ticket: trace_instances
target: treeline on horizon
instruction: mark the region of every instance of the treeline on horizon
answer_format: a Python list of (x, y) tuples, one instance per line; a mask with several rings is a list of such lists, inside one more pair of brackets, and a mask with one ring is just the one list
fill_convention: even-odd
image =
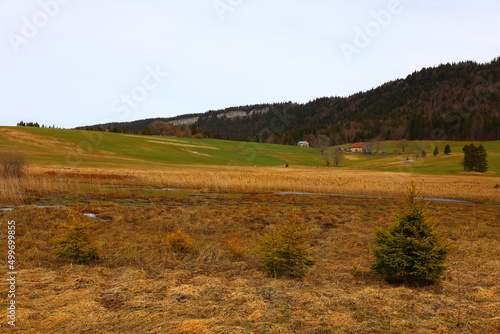
[[(376, 138), (380, 140), (500, 140), (500, 57), (488, 63), (480, 64), (471, 61), (442, 65), (413, 72), (404, 79), (395, 80), (368, 91), (355, 94), (348, 97), (324, 97), (302, 104), (290, 102), (233, 107), (222, 110), (214, 110), (201, 114), (180, 116), (173, 118), (160, 118), (122, 123), (112, 123), (82, 128), (96, 130), (148, 134), (146, 130), (154, 121), (172, 121), (195, 116), (199, 117), (198, 122), (188, 127), (180, 125), (179, 129), (190, 129), (185, 134), (195, 132), (209, 138), (225, 139), (294, 145), (301, 140), (307, 140), (313, 146), (317, 146), (318, 136), (326, 136), (330, 138), (332, 145), (368, 141)], [(244, 112), (249, 116), (228, 118), (226, 114), (233, 111)]]
[(21, 121), (17, 123), (16, 126), (25, 127), (29, 127), (46, 128), (56, 128), (55, 125), (49, 126), (47, 126), (43, 124), (41, 125), (37, 122), (27, 122)]

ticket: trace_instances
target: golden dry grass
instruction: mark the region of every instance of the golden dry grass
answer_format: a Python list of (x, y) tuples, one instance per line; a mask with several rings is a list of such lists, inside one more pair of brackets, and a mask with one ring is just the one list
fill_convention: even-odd
[(385, 196), (399, 196), (404, 188), (412, 182), (422, 191), (426, 197), (465, 200), (476, 202), (500, 202), (500, 193), (494, 186), (499, 182), (497, 177), (484, 177), (457, 175), (444, 176), (347, 169), (309, 167), (268, 167), (202, 166), (198, 167), (188, 166), (173, 166), (163, 169), (150, 169), (144, 170), (81, 168), (64, 169), (52, 167), (31, 167), (26, 177), (18, 183), (0, 178), (0, 202), (8, 202), (10, 194), (14, 201), (19, 198), (19, 193), (40, 192), (55, 194), (75, 193), (82, 194), (86, 192), (94, 193), (105, 193), (107, 188), (112, 190), (145, 187), (191, 189), (218, 192), (270, 193), (275, 192), (307, 192), (316, 193)]
[[(500, 328), (499, 274), (500, 236), (497, 206), (468, 204), (432, 203), (430, 209), (456, 244), (456, 250), (449, 259), (449, 269), (435, 286), (416, 288), (389, 285), (371, 272), (369, 266), (373, 259), (369, 251), (376, 226), (388, 223), (398, 200), (279, 195), (241, 194), (239, 198), (206, 195), (192, 199), (158, 198), (146, 205), (124, 205), (111, 202), (96, 202), (69, 208), (38, 208), (29, 206), (1, 213), (1, 220), (14, 219), (18, 222), (19, 275), (18, 328), (28, 333), (117, 332), (158, 333), (431, 333), (496, 333)], [(268, 276), (252, 252), (261, 236), (282, 220), (290, 219), (293, 207), (300, 208), (296, 214), (313, 234), (312, 248), (320, 260), (303, 280), (274, 279)], [(85, 212), (96, 213), (104, 221), (98, 221), (92, 235), (101, 245), (100, 262), (90, 267), (65, 265), (52, 255), (54, 237), (61, 233), (54, 223)], [(168, 242), (168, 234), (182, 229), (194, 239), (196, 251), (185, 254), (173, 253)], [(245, 252), (236, 260), (226, 244), (236, 233)], [(0, 330), (8, 328), (1, 324)]]
[[(27, 146), (27, 147), (32, 146), (36, 147), (39, 150), (50, 148), (61, 148), (66, 147), (69, 145), (62, 140), (54, 138), (18, 131), (14, 128), (1, 128), (0, 133), (8, 142), (15, 143)], [(39, 153), (35, 151), (31, 152)], [(30, 152), (24, 152), (27, 153), (32, 153)]]
[(148, 142), (164, 144), (169, 145), (186, 147), (197, 148), (203, 148), (215, 150), (220, 150), (219, 148), (210, 146), (203, 145), (195, 145), (182, 143), (181, 141), (172, 140), (168, 139), (163, 139), (163, 141), (155, 140), (148, 140)]
[[(500, 216), (498, 208), (498, 189), (492, 189), (497, 179), (489, 178), (397, 175), (379, 172), (317, 168), (186, 167), (144, 171), (120, 170), (31, 168), (26, 177), (18, 183), (1, 179), (2, 204), (7, 205), (15, 198), (37, 204), (62, 202), (66, 207), (41, 208), (30, 205), (0, 212), (0, 221), (16, 220), (17, 263), (19, 268), (17, 330), (28, 333), (382, 333), (498, 333), (500, 329)], [(373, 259), (368, 246), (373, 243), (375, 228), (388, 223), (400, 202), (399, 198), (278, 195), (277, 191), (296, 191), (396, 196), (413, 180), (426, 196), (465, 199), (495, 204), (430, 203), (430, 210), (457, 247), (448, 260), (449, 269), (436, 285), (418, 288), (389, 285), (369, 269)], [(274, 279), (268, 276), (253, 251), (262, 236), (278, 224), (291, 218), (292, 210), (311, 233), (313, 250), (319, 261), (302, 280)], [(100, 220), (94, 220), (93, 237), (100, 245), (100, 260), (93, 266), (68, 265), (53, 256), (54, 239), (62, 233), (56, 222), (70, 221), (74, 215), (85, 221), (84, 213), (95, 213)], [(193, 239), (192, 252), (174, 253), (168, 237), (180, 229)], [(165, 187), (191, 189), (187, 192), (150, 191)], [(0, 254), (6, 254), (6, 236), (2, 233)], [(0, 325), (0, 332), (11, 330), (4, 320)], [(5, 298), (1, 305), (0, 318), (5, 319)]]
[(498, 178), (462, 176), (435, 176), (401, 173), (346, 169), (295, 167), (291, 168), (277, 167), (252, 167), (200, 168), (189, 168), (183, 167), (154, 172), (137, 172), (133, 174), (147, 184), (155, 185), (159, 187), (167, 185), (171, 187), (186, 188), (205, 188), (215, 191), (258, 192), (305, 192), (335, 194), (352, 194), (390, 196), (399, 196), (403, 188), (413, 181), (429, 197), (451, 198), (464, 200), (481, 201), (498, 201), (500, 197), (494, 185), (498, 182)]

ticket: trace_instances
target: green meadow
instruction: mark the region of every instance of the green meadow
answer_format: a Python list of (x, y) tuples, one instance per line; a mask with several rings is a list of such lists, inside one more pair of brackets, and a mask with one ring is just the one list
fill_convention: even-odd
[(0, 151), (12, 150), (26, 153), (31, 163), (45, 165), (49, 164), (74, 165), (79, 165), (83, 167), (129, 167), (133, 168), (173, 164), (180, 165), (230, 165), (253, 166), (273, 166), (289, 164), (300, 165), (319, 165), (323, 162), (321, 156), (316, 149), (280, 145), (242, 142), (210, 139), (198, 139), (135, 135), (101, 132), (39, 128), (15, 127), (0, 127)]
[[(358, 154), (347, 154), (342, 166), (355, 168), (396, 172), (410, 172), (441, 175), (463, 173), (462, 163), (464, 154), (462, 150), (465, 145), (472, 143), (476, 145), (483, 144), (487, 150), (489, 170), (485, 175), (491, 176), (500, 172), (500, 141), (479, 142), (473, 141), (409, 141), (404, 153), (398, 145), (399, 141), (387, 141), (381, 143), (380, 149), (372, 155)], [(414, 150), (425, 150), (426, 154), (426, 158), (415, 158)], [(443, 154), (446, 144), (450, 145), (451, 153), (447, 155)], [(439, 155), (433, 156), (434, 147), (438, 147)], [(346, 149), (350, 145), (341, 145)]]
[[(40, 128), (16, 127), (0, 127), (0, 151), (18, 151), (26, 154), (29, 162), (35, 165), (50, 165), (115, 168), (154, 168), (171, 165), (279, 166), (287, 164), (298, 166), (325, 166), (325, 160), (318, 149), (271, 144), (232, 141), (211, 139), (199, 139), (133, 135), (102, 132)], [(378, 153), (371, 155), (347, 153), (339, 168), (351, 168), (397, 172), (410, 172), (441, 175), (463, 173), (461, 162), (463, 158), (462, 147), (470, 142), (436, 141), (410, 141), (403, 154), (397, 141), (382, 142)], [(489, 167), (488, 176), (493, 176), (500, 172), (500, 141), (482, 142), (487, 150)], [(426, 157), (416, 159), (412, 152), (418, 149), (427, 151)], [(447, 155), (443, 154), (446, 143), (451, 146), (451, 154)], [(439, 153), (436, 157), (432, 153), (437, 145)], [(350, 145), (341, 145), (347, 149)]]

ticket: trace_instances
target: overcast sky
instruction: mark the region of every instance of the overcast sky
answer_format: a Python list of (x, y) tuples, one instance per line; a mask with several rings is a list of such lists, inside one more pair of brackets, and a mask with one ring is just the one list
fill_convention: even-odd
[(88, 0), (1, 0), (0, 8), (0, 125), (14, 125), (21, 120), (67, 128), (113, 121), (127, 121), (156, 117), (165, 117), (249, 104), (292, 101), (305, 102), (322, 96), (346, 96), (375, 87), (391, 80), (405, 77), (413, 71), (449, 62), (472, 60), (483, 63), (500, 56), (500, 0), (455, 1), (433, 0), (361, 0), (357, 1), (335, 0)]

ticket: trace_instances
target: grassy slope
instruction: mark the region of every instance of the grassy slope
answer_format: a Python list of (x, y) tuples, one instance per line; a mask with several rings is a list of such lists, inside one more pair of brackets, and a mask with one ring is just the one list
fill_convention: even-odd
[[(366, 169), (401, 172), (415, 172), (429, 174), (436, 174), (440, 175), (462, 173), (463, 169), (461, 163), (463, 159), (462, 147), (472, 142), (450, 141), (417, 141), (415, 142), (410, 142), (405, 154), (389, 155), (371, 155), (353, 154), (347, 155), (347, 160), (342, 164), (345, 166)], [(486, 175), (492, 176), (500, 172), (500, 141), (495, 141), (491, 142), (483, 142), (488, 154), (489, 171)], [(382, 147), (379, 152), (399, 152), (402, 150), (397, 147), (398, 141), (388, 141), (382, 143)], [(417, 146), (423, 148), (427, 153), (426, 158), (410, 162), (403, 162), (407, 159), (414, 160), (414, 154), (408, 154)], [(444, 154), (444, 148), (448, 143), (451, 148), (451, 154), (447, 155)], [(433, 156), (432, 152), (437, 145), (439, 152), (438, 156)], [(479, 142), (473, 142), (478, 146)], [(348, 144), (343, 146), (347, 148)]]
[(111, 133), (103, 133), (72, 130), (0, 127), (0, 150), (13, 150), (25, 152), (33, 163), (46, 164), (78, 165), (88, 167), (143, 167), (167, 164), (205, 165), (247, 165), (268, 166), (283, 165), (287, 163), (294, 164), (320, 163), (321, 159), (316, 150), (311, 149), (269, 144), (245, 143), (239, 142), (208, 139), (195, 139), (130, 135)]
[[(30, 162), (37, 164), (90, 167), (118, 167), (143, 168), (163, 166), (167, 164), (194, 165), (228, 165), (257, 166), (276, 166), (285, 164), (323, 166), (325, 162), (318, 151), (312, 148), (303, 148), (279, 145), (206, 139), (195, 139), (131, 135), (70, 130), (11, 127), (0, 127), (0, 151), (12, 149), (24, 152), (29, 156)], [(340, 166), (354, 168), (388, 171), (415, 172), (429, 174), (451, 174), (463, 172), (460, 163), (463, 158), (462, 147), (469, 142), (423, 141), (410, 143), (406, 150), (410, 153), (417, 144), (428, 152), (427, 158), (408, 163), (403, 162), (407, 158), (413, 159), (412, 154), (394, 155), (377, 155), (347, 154), (346, 159)], [(489, 177), (500, 173), (500, 141), (484, 143), (489, 157)], [(382, 142), (381, 152), (395, 152), (399, 150), (395, 141)], [(445, 144), (451, 144), (452, 155), (443, 155)], [(435, 158), (432, 153), (436, 144), (440, 152)]]

